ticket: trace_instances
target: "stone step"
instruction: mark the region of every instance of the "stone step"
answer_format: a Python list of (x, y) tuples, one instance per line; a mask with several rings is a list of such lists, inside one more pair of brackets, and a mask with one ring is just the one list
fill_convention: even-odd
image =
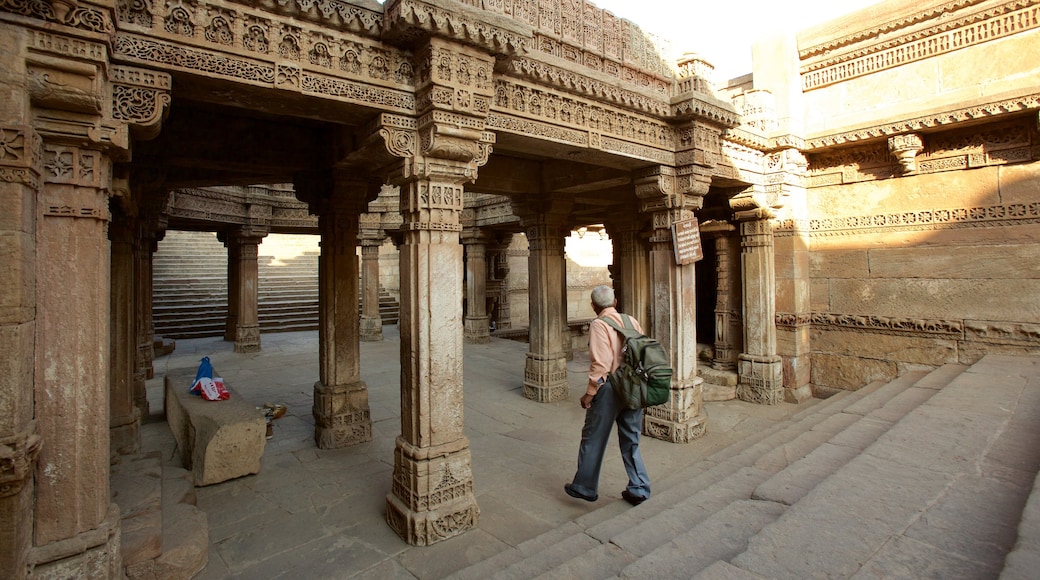
[[(748, 500), (758, 486), (844, 429), (843, 422), (826, 420), (842, 413), (844, 409), (867, 400), (881, 399), (893, 396), (922, 377), (925, 373), (917, 373), (908, 378), (894, 381), (898, 386), (885, 388), (885, 383), (873, 383), (857, 391), (838, 394), (825, 400), (816, 401), (784, 423), (778, 424), (759, 435), (731, 445), (655, 484), (653, 499), (633, 509), (623, 502), (615, 501), (580, 518), (573, 534), (594, 540), (601, 546), (609, 544), (621, 548), (630, 558), (610, 557), (607, 561), (629, 565), (633, 559), (644, 557), (733, 503)], [(586, 561), (592, 557), (576, 551), (564, 562), (546, 562), (542, 553), (522, 545), (498, 555), (495, 563), (481, 562), (456, 574), (453, 578), (481, 578), (498, 567), (505, 578), (552, 574), (568, 575), (571, 570), (596, 570), (601, 577), (613, 576), (623, 569), (611, 570), (601, 562)], [(526, 551), (535, 552), (531, 557), (519, 557)], [(529, 541), (535, 544), (546, 541), (539, 537)], [(501, 565), (513, 559), (503, 570)]]
[(880, 435), (876, 441), (802, 496), (777, 520), (750, 538), (747, 549), (727, 562), (747, 573), (770, 578), (837, 577), (997, 577), (1016, 539), (1016, 530), (1040, 465), (1040, 454), (1035, 443), (1040, 429), (1040, 357), (1013, 357), (989, 355), (960, 374)]
[(120, 532), (122, 563), (129, 579), (190, 579), (205, 567), (208, 550), (208, 526), (205, 515), (196, 508), (195, 488), (188, 479), (190, 475), (185, 469), (164, 464), (161, 450), (151, 450), (132, 455), (120, 456), (111, 471), (110, 483), (113, 501), (120, 506), (122, 516)]

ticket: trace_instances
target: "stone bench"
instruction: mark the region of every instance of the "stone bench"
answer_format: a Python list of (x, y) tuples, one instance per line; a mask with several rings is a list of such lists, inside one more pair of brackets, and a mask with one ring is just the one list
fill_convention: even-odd
[(183, 464), (191, 472), (195, 486), (204, 486), (259, 472), (266, 441), (266, 420), (262, 413), (242, 398), (229, 386), (230, 399), (210, 402), (188, 392), (196, 373), (195, 368), (169, 372), (164, 379), (165, 394), (164, 401), (167, 422), (176, 440)]

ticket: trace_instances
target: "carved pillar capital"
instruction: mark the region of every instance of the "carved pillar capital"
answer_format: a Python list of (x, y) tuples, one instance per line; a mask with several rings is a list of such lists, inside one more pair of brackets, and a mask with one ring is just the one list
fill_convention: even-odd
[(908, 173), (916, 171), (916, 156), (923, 148), (923, 143), (919, 135), (915, 134), (906, 134), (890, 137), (888, 140), (888, 147), (889, 151), (899, 162), (902, 167), (904, 173)]
[(655, 214), (663, 212), (670, 214), (672, 222), (692, 218), (693, 212), (703, 207), (703, 197), (708, 191), (711, 177), (691, 167), (684, 167), (677, 170), (667, 166), (654, 166), (640, 172), (633, 176), (637, 197), (640, 201), (642, 212)]
[(166, 117), (171, 100), (171, 76), (166, 73), (139, 68), (113, 64), (109, 69), (111, 100), (111, 115), (113, 119), (127, 124), (136, 138), (148, 140), (158, 135), (162, 122)]
[(0, 498), (12, 496), (20, 492), (26, 482), (32, 475), (35, 463), (41, 449), (43, 442), (41, 437), (35, 433), (35, 424), (30, 423), (28, 431), (9, 437), (0, 440)]

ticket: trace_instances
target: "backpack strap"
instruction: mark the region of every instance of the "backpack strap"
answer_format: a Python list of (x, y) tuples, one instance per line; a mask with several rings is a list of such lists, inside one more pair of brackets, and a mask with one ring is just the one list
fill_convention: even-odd
[(604, 316), (599, 317), (598, 319), (604, 322), (614, 329), (625, 338), (630, 338), (642, 336), (642, 333), (635, 330), (631, 322), (631, 319), (627, 314), (619, 313), (624, 324), (624, 328), (617, 325), (617, 323), (608, 317)]

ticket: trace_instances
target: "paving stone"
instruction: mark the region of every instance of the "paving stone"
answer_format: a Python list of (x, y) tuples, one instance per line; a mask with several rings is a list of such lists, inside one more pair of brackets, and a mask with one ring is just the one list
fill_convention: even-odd
[(947, 552), (922, 542), (896, 535), (883, 545), (876, 554), (870, 557), (856, 573), (850, 577), (854, 580), (875, 580), (879, 578), (898, 580), (945, 580), (990, 578), (994, 577), (995, 571), (963, 557), (956, 553)]
[(859, 450), (847, 447), (826, 443), (811, 452), (806, 457), (773, 476), (758, 486), (751, 495), (752, 499), (775, 502), (787, 505), (793, 505), (818, 484), (859, 454)]
[(590, 578), (607, 578), (615, 576), (624, 568), (636, 560), (635, 556), (612, 544), (608, 543), (599, 545), (548, 571), (535, 577), (539, 580), (557, 580), (563, 578), (583, 579)]
[(916, 381), (924, 377), (927, 373), (920, 371), (914, 371), (905, 374), (883, 385), (862, 397), (857, 401), (845, 407), (842, 412), (852, 414), (864, 416), (882, 407), (890, 398), (912, 386)]
[[(838, 445), (862, 451), (876, 442), (878, 438), (892, 427), (892, 423), (868, 417), (863, 417), (846, 429), (832, 437), (828, 442), (834, 445)], [(860, 417), (857, 415), (847, 415), (851, 417)]]
[(705, 569), (692, 576), (691, 580), (764, 580), (762, 576), (742, 569), (727, 562), (723, 561), (716, 561)]
[(773, 502), (763, 501), (740, 500), (731, 503), (724, 508), (715, 512), (691, 529), (654, 550), (623, 570), (618, 575), (623, 578), (675, 578), (688, 577), (706, 568), (716, 561), (730, 559), (746, 549), (748, 539), (768, 524), (775, 521), (784, 511), (784, 506)]
[(940, 498), (931, 504), (918, 520), (903, 533), (907, 537), (924, 542), (950, 553), (956, 553), (995, 572), (1001, 568), (1006, 554), (1012, 549), (1017, 537), (1017, 526), (1031, 490), (1017, 487), (996, 479), (975, 475), (966, 475), (954, 481)]
[(918, 407), (920, 404), (929, 399), (936, 393), (936, 389), (929, 389), (919, 388), (915, 386), (907, 389), (888, 400), (879, 408), (867, 414), (868, 418), (894, 423), (898, 421), (910, 411)]

